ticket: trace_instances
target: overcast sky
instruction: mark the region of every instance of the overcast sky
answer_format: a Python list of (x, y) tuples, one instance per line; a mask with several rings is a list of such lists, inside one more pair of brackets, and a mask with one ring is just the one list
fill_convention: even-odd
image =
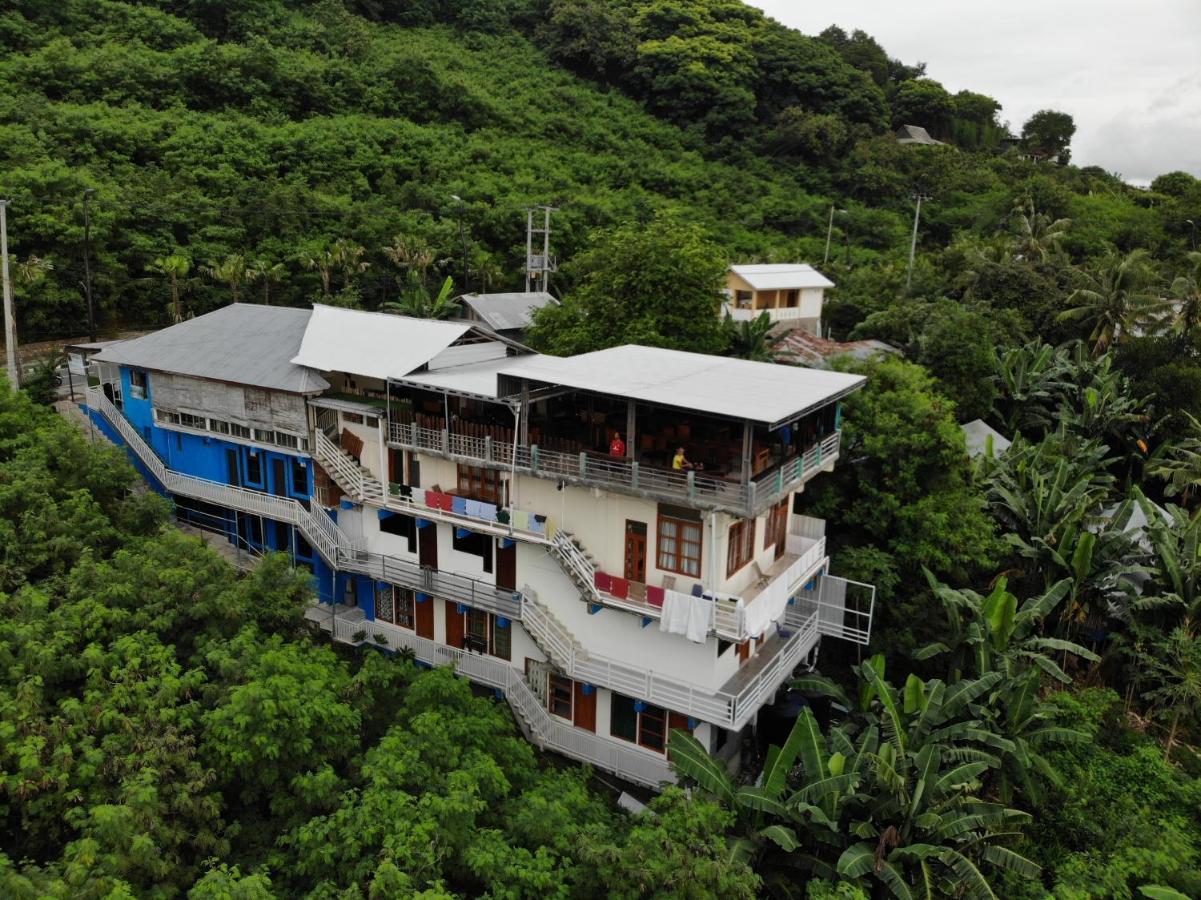
[(1004, 105), (1001, 114), (1017, 133), (1030, 114), (1045, 107), (1071, 113), (1077, 125), (1072, 161), (1079, 165), (1099, 165), (1136, 183), (1146, 183), (1163, 172), (1183, 169), (1201, 178), (1201, 0), (843, 0), (835, 4), (790, 0), (747, 0), (781, 22), (812, 35), (835, 23), (849, 32), (859, 27), (876, 38), (890, 55), (908, 63), (927, 62), (927, 74), (953, 92), (966, 88), (990, 95)]

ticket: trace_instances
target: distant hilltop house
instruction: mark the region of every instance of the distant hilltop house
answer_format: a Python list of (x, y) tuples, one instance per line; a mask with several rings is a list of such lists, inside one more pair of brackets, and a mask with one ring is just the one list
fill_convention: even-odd
[(483, 325), (499, 335), (520, 340), (526, 330), (532, 323), (534, 315), (538, 310), (551, 305), (558, 305), (558, 301), (550, 293), (539, 291), (491, 293), (468, 293), (459, 297), (462, 319)]
[(723, 314), (727, 313), (736, 321), (751, 321), (766, 311), (773, 323), (785, 323), (815, 335), (819, 335), (825, 290), (834, 287), (834, 283), (808, 264), (791, 263), (787, 264), (767, 264), (733, 265), (728, 269), (726, 291), (728, 299), (723, 305)]
[(898, 144), (914, 145), (946, 146), (945, 142), (934, 139), (925, 128), (915, 125), (902, 125), (896, 132)]

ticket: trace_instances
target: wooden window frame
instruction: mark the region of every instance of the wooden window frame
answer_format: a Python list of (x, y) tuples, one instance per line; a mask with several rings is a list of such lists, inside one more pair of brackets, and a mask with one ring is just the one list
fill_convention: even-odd
[[(550, 714), (574, 723), (574, 700), (575, 692), (573, 679), (552, 672), (548, 674), (547, 699)], [(557, 685), (560, 691), (565, 690), (567, 695), (566, 715), (561, 710), (561, 696), (557, 696)]]
[(457, 495), (472, 499), (503, 506), (503, 483), (501, 479), (502, 474), (500, 470), (457, 464)]
[[(658, 569), (697, 579), (701, 578), (703, 558), (703, 522), (699, 520), (691, 520), (660, 513), (657, 518), (656, 527), (656, 546), (655, 561)], [(683, 552), (685, 543), (690, 544), (695, 543), (696, 549), (695, 561), (692, 556), (686, 556)], [(696, 535), (695, 541), (686, 541), (684, 535), (685, 529), (695, 529)], [(677, 530), (675, 535), (664, 534), (664, 525), (673, 524)], [(664, 541), (674, 541), (676, 545), (674, 552), (664, 549)], [(686, 564), (695, 562), (694, 570)]]
[(747, 565), (754, 557), (757, 519), (751, 518), (737, 520), (731, 524), (728, 531), (727, 552), (727, 568), (726, 577), (728, 578)]
[[(489, 612), (469, 607), (462, 613), (453, 613), (462, 620), (463, 649), (474, 650), (499, 659), (510, 661), (512, 654), (512, 626), (501, 628), (498, 623), (499, 616)], [(473, 617), (477, 624), (479, 615), (483, 617), (482, 627), (473, 628)], [(497, 635), (504, 633), (504, 640), (498, 640)]]
[[(395, 586), (390, 586), (383, 590), (377, 590), (377, 605), (376, 616), (385, 622), (410, 631), (415, 631), (415, 597), (413, 591)], [(391, 617), (381, 615), (380, 594), (389, 594), (392, 613)]]
[[(656, 754), (666, 754), (671, 724), (672, 713), (665, 708), (645, 702), (643, 711), (637, 711), (636, 701), (626, 695), (613, 692), (610, 704), (610, 719), (609, 730), (610, 736), (628, 743), (633, 743)], [(628, 737), (617, 733), (613, 730), (613, 713), (616, 708), (613, 701), (618, 698), (623, 702), (634, 704), (635, 724), (635, 736), (632, 740)]]

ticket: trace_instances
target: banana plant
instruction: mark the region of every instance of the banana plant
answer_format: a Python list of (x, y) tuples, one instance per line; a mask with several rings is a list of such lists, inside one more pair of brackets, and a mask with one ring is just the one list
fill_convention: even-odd
[(1187, 510), (1172, 504), (1161, 510), (1137, 492), (1136, 498), (1148, 522), (1143, 533), (1151, 549), (1149, 571), (1152, 576), (1150, 586), (1133, 606), (1140, 611), (1157, 611), (1162, 624), (1175, 624), (1170, 617), (1179, 616), (1178, 624), (1190, 634), (1196, 634), (1201, 623), (1201, 517), (1190, 516)]

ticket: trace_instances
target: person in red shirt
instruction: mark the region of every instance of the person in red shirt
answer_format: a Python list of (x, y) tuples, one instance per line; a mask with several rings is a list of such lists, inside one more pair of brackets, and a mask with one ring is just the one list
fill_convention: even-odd
[(615, 432), (610, 444), (609, 455), (614, 458), (624, 458), (626, 454), (626, 446), (624, 443), (620, 432)]

